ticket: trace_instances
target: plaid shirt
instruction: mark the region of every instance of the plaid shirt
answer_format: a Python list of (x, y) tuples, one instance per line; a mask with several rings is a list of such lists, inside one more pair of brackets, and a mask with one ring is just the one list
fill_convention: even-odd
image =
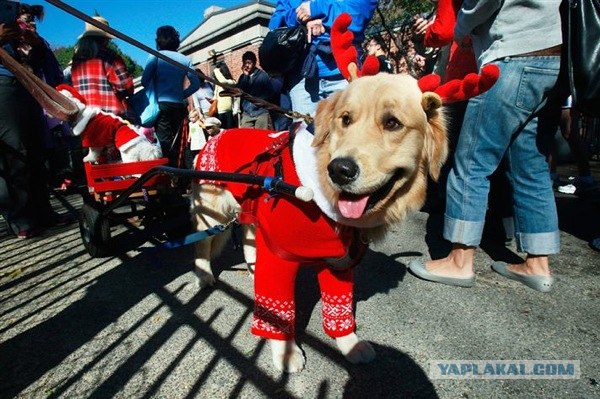
[(85, 98), (87, 106), (100, 108), (104, 111), (113, 113), (117, 115), (122, 115), (126, 113), (127, 108), (124, 98), (133, 93), (134, 86), (132, 77), (130, 76), (122, 59), (117, 55), (106, 52), (99, 54), (99, 58), (91, 59), (79, 62), (74, 61), (71, 72), (72, 74), (72, 85)]

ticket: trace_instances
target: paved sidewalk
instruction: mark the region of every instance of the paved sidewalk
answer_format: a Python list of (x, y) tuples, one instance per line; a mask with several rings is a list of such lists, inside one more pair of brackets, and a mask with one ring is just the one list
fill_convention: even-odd
[[(252, 311), (252, 282), (244, 270), (240, 253), (229, 247), (226, 255), (218, 260), (219, 281), (215, 288), (197, 293), (189, 288), (193, 258), (193, 247), (167, 251), (153, 251), (156, 240), (145, 242), (134, 226), (116, 226), (112, 232), (116, 256), (91, 260), (82, 246), (77, 224), (49, 230), (41, 237), (24, 241), (9, 237), (5, 230), (0, 230), (0, 398), (60, 398), (272, 398), (493, 398), (600, 397), (600, 254), (589, 248), (587, 241), (600, 231), (600, 208), (596, 199), (557, 195), (561, 218), (563, 252), (551, 259), (557, 282), (553, 291), (544, 295), (493, 273), (490, 268), (492, 260), (509, 260), (518, 257), (510, 248), (488, 241), (476, 255), (476, 286), (468, 290), (424, 282), (407, 273), (406, 266), (411, 259), (441, 255), (446, 247), (439, 237), (440, 218), (421, 213), (413, 215), (381, 244), (372, 246), (356, 271), (357, 333), (374, 344), (378, 358), (367, 366), (352, 366), (339, 355), (332, 340), (322, 333), (319, 298), (315, 277), (308, 269), (299, 276), (298, 320), (299, 342), (307, 357), (306, 369), (297, 375), (281, 375), (272, 369), (268, 345), (249, 334)], [(580, 360), (580, 379), (432, 380), (431, 361), (437, 359), (464, 360)], [(74, 211), (82, 204), (76, 195), (56, 198), (56, 209)]]

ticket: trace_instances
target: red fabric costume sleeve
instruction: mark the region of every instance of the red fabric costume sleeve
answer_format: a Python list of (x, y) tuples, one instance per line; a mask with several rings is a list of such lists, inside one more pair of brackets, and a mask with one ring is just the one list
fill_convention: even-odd
[(463, 79), (468, 73), (477, 72), (477, 67), (475, 58), (469, 39), (464, 43), (468, 46), (460, 47), (453, 42), (454, 34), (454, 29), (456, 21), (456, 16), (462, 4), (463, 0), (439, 0), (435, 20), (427, 29), (424, 38), (424, 44), (428, 47), (442, 47), (451, 43), (450, 55), (446, 69), (444, 81), (445, 82), (455, 79)]
[(424, 38), (424, 44), (428, 47), (442, 47), (452, 42), (454, 34), (454, 28), (456, 20), (456, 15), (462, 3), (462, 0), (439, 0), (435, 20), (426, 30)]

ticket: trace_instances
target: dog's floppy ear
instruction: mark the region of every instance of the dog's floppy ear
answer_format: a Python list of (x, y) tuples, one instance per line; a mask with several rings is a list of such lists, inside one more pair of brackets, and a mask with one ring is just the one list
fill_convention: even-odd
[(319, 102), (317, 108), (314, 124), (315, 128), (315, 136), (312, 143), (312, 147), (317, 147), (325, 142), (330, 133), (331, 125), (333, 121), (334, 110), (340, 94), (336, 93), (331, 96)]
[(428, 120), (430, 119), (433, 114), (437, 112), (437, 110), (441, 107), (442, 103), (440, 96), (432, 92), (425, 92), (422, 96), (421, 104), (427, 116)]
[(440, 96), (431, 92), (424, 92), (422, 98), (421, 103), (427, 117), (429, 127), (425, 139), (424, 155), (427, 159), (429, 174), (434, 181), (437, 181), (440, 175), (442, 167), (448, 155), (448, 150), (447, 137), (445, 123), (443, 116), (440, 110), (442, 103)]

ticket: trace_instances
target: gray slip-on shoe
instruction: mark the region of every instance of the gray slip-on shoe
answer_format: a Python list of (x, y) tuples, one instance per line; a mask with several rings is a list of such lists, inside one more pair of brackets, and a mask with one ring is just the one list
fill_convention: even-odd
[(412, 260), (409, 264), (408, 268), (411, 272), (411, 273), (420, 278), (428, 281), (440, 283), (453, 286), (466, 287), (468, 288), (473, 286), (475, 278), (474, 276), (466, 278), (461, 278), (449, 277), (437, 275), (432, 273), (427, 270), (423, 261), (419, 260)]
[(554, 281), (553, 277), (544, 276), (526, 275), (515, 273), (507, 269), (508, 263), (500, 261), (497, 261), (492, 264), (491, 268), (496, 272), (501, 275), (505, 277), (513, 280), (518, 281), (535, 290), (541, 292), (549, 292), (551, 289)]

